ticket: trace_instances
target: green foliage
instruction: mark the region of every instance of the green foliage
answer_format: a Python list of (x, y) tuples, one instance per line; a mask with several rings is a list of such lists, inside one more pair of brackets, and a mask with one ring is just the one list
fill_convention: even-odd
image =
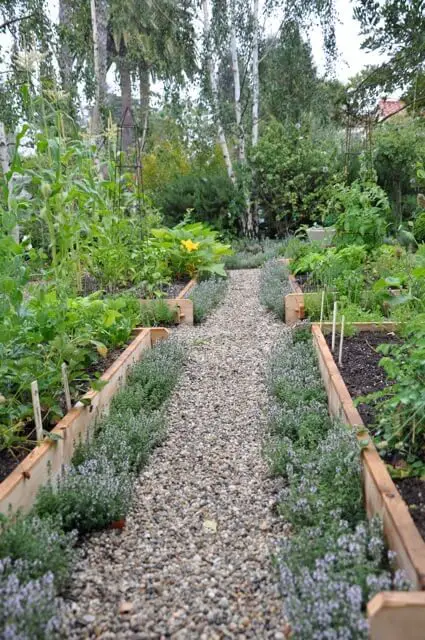
[[(425, 444), (425, 396), (424, 391), (425, 369), (425, 330), (424, 317), (419, 315), (416, 319), (406, 326), (402, 344), (382, 345), (377, 348), (384, 356), (380, 362), (388, 378), (393, 384), (389, 385), (384, 391), (377, 394), (376, 401), (379, 409), (378, 416), (377, 436), (381, 443), (381, 451), (396, 451), (409, 456), (409, 462), (414, 462), (417, 457), (422, 458)], [(419, 471), (423, 474), (423, 462)]]
[(184, 347), (173, 341), (160, 341), (153, 349), (148, 351), (140, 362), (134, 366), (128, 380), (126, 388), (115, 397), (112, 404), (113, 408), (117, 410), (125, 410), (130, 399), (133, 412), (141, 411), (142, 407), (146, 411), (152, 411), (157, 410), (171, 393), (178, 379), (184, 359)]
[(375, 520), (369, 526), (362, 504), (360, 450), (356, 435), (344, 425), (332, 421), (328, 416), (326, 395), (316, 395), (322, 384), (314, 351), (307, 330), (300, 332), (287, 332), (274, 348), (268, 364), (267, 383), (271, 403), (270, 420), (271, 435), (266, 450), (273, 473), (284, 476), (286, 482), (279, 496), (278, 509), (291, 524), (292, 535), (282, 540), (278, 557), (285, 608), (293, 633), (309, 640), (317, 637), (318, 630), (322, 637), (344, 637), (367, 638), (367, 627), (363, 611), (365, 602), (381, 589), (406, 589), (411, 588), (404, 575), (389, 573), (381, 523)]
[(409, 219), (416, 208), (416, 164), (425, 159), (424, 154), (425, 131), (420, 118), (416, 119), (407, 117), (395, 118), (376, 127), (374, 134), (374, 165), (377, 175), (378, 183), (385, 190), (389, 197), (393, 211), (393, 219), (395, 224), (399, 223), (404, 219)]
[(34, 508), (37, 515), (41, 518), (49, 518), (54, 519), (65, 532), (77, 530), (81, 535), (108, 527), (112, 522), (124, 519), (131, 505), (132, 491), (131, 477), (128, 469), (118, 472), (114, 464), (110, 462), (104, 457), (99, 456), (88, 460), (77, 466), (67, 469), (65, 475), (59, 479), (56, 486), (48, 485), (40, 489)]
[(288, 267), (284, 264), (275, 259), (273, 259), (265, 263), (261, 271), (260, 280), (260, 302), (265, 308), (271, 311), (279, 318), (284, 320), (284, 299), (285, 295), (291, 292), (288, 276), (289, 274)]
[(235, 188), (223, 169), (219, 173), (213, 174), (209, 172), (206, 176), (193, 172), (187, 175), (180, 175), (171, 182), (162, 186), (155, 197), (155, 202), (163, 213), (166, 221), (171, 224), (175, 224), (184, 218), (186, 211), (190, 210), (193, 219), (213, 226), (221, 231), (230, 230), (234, 231), (236, 227), (234, 218), (232, 214), (238, 195)]
[(140, 321), (139, 323), (142, 327), (165, 326), (176, 325), (176, 316), (178, 312), (177, 306), (171, 309), (164, 300), (158, 299), (160, 300), (150, 300), (141, 305)]
[(413, 231), (415, 238), (418, 243), (422, 243), (425, 242), (425, 211), (421, 211), (417, 216), (414, 221)]
[(200, 323), (206, 319), (212, 312), (223, 300), (227, 291), (227, 281), (221, 278), (210, 278), (197, 283), (190, 293), (189, 298), (193, 301), (194, 313), (194, 319), (195, 323)]
[(135, 405), (128, 405), (125, 409), (112, 411), (110, 416), (99, 425), (95, 440), (80, 444), (73, 458), (73, 464), (77, 467), (87, 460), (98, 459), (106, 459), (111, 462), (118, 473), (124, 473), (128, 470), (132, 473), (138, 473), (147, 462), (152, 450), (163, 441), (165, 434), (164, 416), (159, 412), (146, 413), (140, 403), (135, 410)]
[(108, 350), (121, 346), (127, 342), (139, 320), (140, 306), (137, 300), (128, 296), (104, 299), (99, 292), (85, 298), (70, 298), (60, 295), (56, 289), (37, 286), (33, 288), (30, 296), (23, 300), (23, 289), (19, 295), (16, 290), (12, 295), (22, 300), (22, 304), (13, 309), (9, 293), (8, 313), (4, 314), (0, 335), (1, 339), (0, 352), (3, 401), (0, 405), (0, 448), (5, 448), (18, 444), (20, 431), (26, 422), (33, 415), (30, 386), (33, 379), (38, 381), (41, 406), (44, 410), (45, 425), (54, 424), (63, 414), (60, 399), (62, 392), (61, 364), (67, 362), (68, 374), (72, 393), (74, 397), (89, 385), (90, 378), (85, 369), (107, 356)]
[(113, 399), (110, 415), (99, 424), (93, 441), (81, 443), (77, 449), (71, 466), (55, 485), (50, 485), (41, 489), (36, 499), (35, 512), (39, 517), (52, 519), (65, 531), (77, 530), (80, 535), (104, 528), (113, 522), (124, 519), (131, 505), (133, 477), (146, 462), (152, 449), (163, 440), (165, 430), (162, 413), (155, 413), (170, 395), (177, 381), (181, 369), (184, 352), (182, 346), (173, 341), (159, 343), (145, 354), (143, 359), (133, 367), (125, 388)]
[(267, 261), (273, 258), (286, 255), (286, 251), (288, 240), (266, 240), (262, 242), (241, 241), (233, 243), (235, 254), (225, 257), (225, 263), (226, 269), (246, 269), (257, 268), (261, 266)]
[(258, 189), (259, 205), (263, 211), (269, 231), (284, 235), (301, 224), (320, 219), (328, 199), (328, 186), (335, 180), (334, 175), (338, 169), (338, 145), (336, 139), (327, 132), (322, 136), (320, 131), (314, 131), (307, 122), (299, 128), (293, 124), (285, 126), (273, 120), (265, 130), (252, 156), (252, 162), (256, 172)]
[(184, 221), (172, 229), (164, 228), (151, 230), (155, 240), (153, 242), (154, 246), (166, 251), (167, 266), (174, 277), (180, 278), (185, 276), (208, 275), (214, 274), (225, 277), (226, 273), (224, 268), (223, 257), (232, 253), (230, 246), (224, 244), (219, 241), (217, 232), (199, 222), (194, 224)]
[(337, 232), (336, 237), (337, 242), (341, 245), (359, 244), (371, 249), (376, 247), (383, 242), (388, 224), (387, 221), (390, 208), (387, 196), (383, 190), (372, 182), (363, 183), (356, 180), (350, 187), (340, 184), (335, 185), (332, 198), (329, 203), (329, 208), (340, 212), (335, 224)]
[(56, 588), (60, 590), (66, 584), (76, 552), (74, 548), (75, 538), (73, 534), (67, 534), (62, 531), (49, 519), (41, 519), (32, 514), (25, 516), (18, 514), (17, 518), (12, 521), (5, 520), (0, 523), (0, 559), (9, 558), (12, 562), (21, 561), (20, 579), (26, 582), (40, 578), (49, 572), (53, 574)]

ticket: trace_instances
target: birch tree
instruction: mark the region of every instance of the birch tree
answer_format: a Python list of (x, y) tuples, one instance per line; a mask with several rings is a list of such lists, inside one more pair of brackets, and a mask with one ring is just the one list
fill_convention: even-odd
[(253, 0), (253, 33), (252, 56), (252, 146), (254, 147), (258, 144), (259, 118), (259, 102), (260, 98), (259, 77), (259, 0)]
[(218, 141), (222, 151), (223, 157), (227, 172), (229, 178), (235, 183), (235, 178), (232, 161), (223, 126), (220, 115), (220, 110), (217, 73), (210, 29), (210, 21), (208, 0), (202, 0), (202, 5), (204, 21), (204, 33), (205, 51), (207, 59), (207, 64), (214, 114), (214, 118), (217, 123), (217, 131)]
[(101, 134), (103, 127), (102, 115), (105, 107), (106, 89), (106, 77), (108, 68), (107, 55), (108, 31), (108, 12), (109, 14), (108, 0), (90, 0), (93, 43), (93, 55), (95, 78), (95, 99), (92, 116), (91, 129), (94, 136)]

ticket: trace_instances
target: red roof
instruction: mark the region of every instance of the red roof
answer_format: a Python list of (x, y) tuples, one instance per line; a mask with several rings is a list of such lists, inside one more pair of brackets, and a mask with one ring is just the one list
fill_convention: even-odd
[(381, 119), (391, 115), (393, 115), (402, 110), (405, 105), (404, 101), (397, 100), (385, 99), (381, 99), (378, 104), (379, 114), (379, 118)]

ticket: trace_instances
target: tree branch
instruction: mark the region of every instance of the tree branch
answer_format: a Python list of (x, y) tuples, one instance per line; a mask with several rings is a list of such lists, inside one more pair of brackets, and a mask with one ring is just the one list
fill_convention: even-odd
[(8, 27), (17, 22), (19, 22), (35, 16), (37, 14), (33, 13), (25, 16), (11, 19), (7, 21), (0, 25), (0, 31), (7, 29)]

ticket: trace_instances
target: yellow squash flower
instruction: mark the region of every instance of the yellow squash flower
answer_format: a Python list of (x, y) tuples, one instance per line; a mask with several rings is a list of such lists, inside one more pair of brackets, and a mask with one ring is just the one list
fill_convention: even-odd
[(190, 254), (192, 251), (196, 251), (199, 247), (199, 241), (198, 243), (194, 242), (190, 239), (186, 240), (181, 240), (181, 244)]

